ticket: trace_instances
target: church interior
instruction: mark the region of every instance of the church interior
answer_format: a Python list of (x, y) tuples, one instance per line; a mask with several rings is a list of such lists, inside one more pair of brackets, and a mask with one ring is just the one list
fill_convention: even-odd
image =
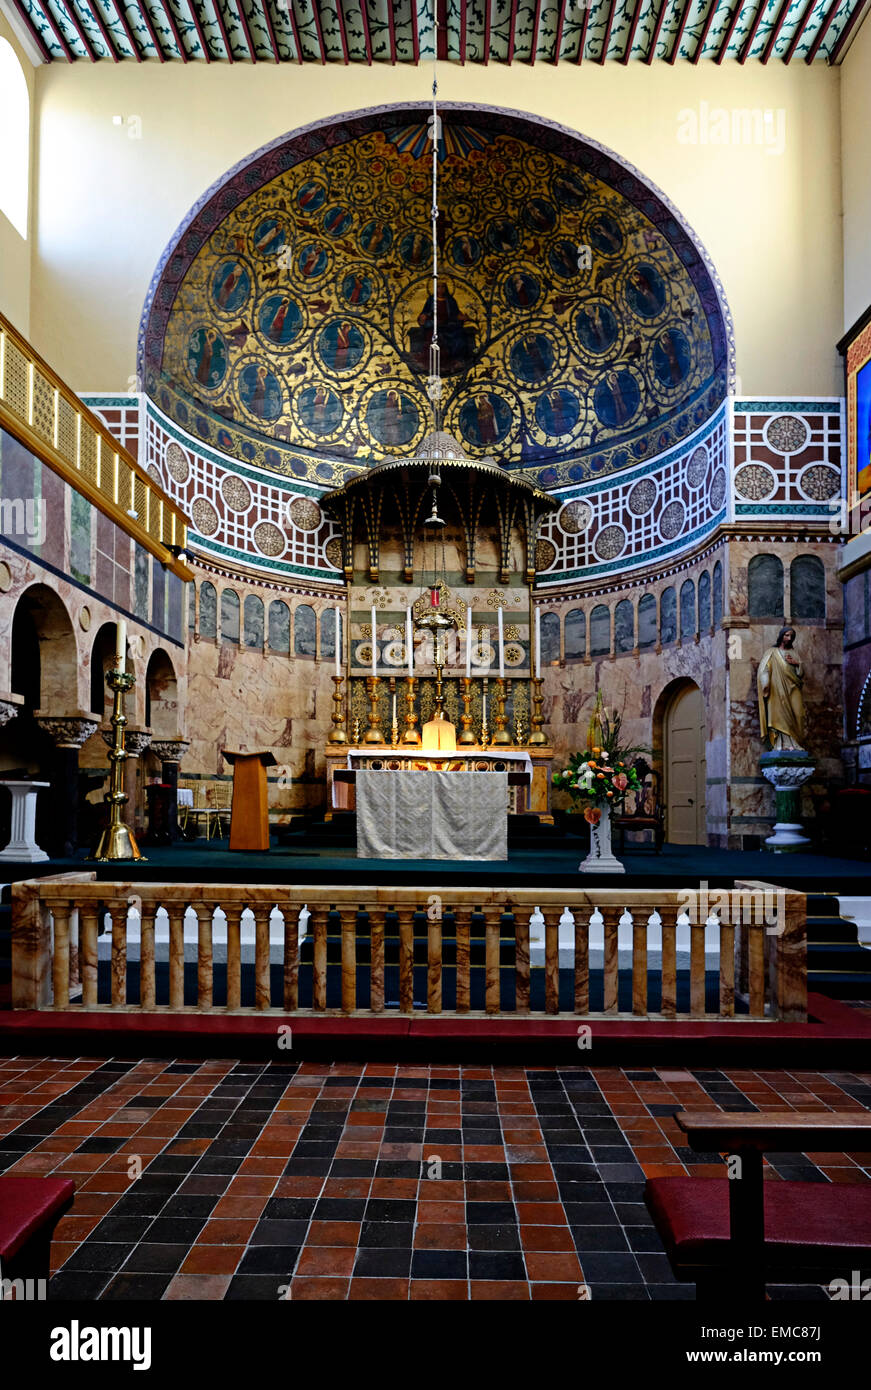
[[(121, 1299), (157, 1328), (177, 1303), (579, 1301), (595, 1337), (625, 1302), (671, 1304), (671, 1315), (766, 1323), (785, 1300), (825, 1305), (871, 1297), (871, 181), (871, 0), (178, 0), (0, 0), (0, 1296), (103, 1324)], [(78, 1325), (51, 1345), (53, 1360), (105, 1358)]]

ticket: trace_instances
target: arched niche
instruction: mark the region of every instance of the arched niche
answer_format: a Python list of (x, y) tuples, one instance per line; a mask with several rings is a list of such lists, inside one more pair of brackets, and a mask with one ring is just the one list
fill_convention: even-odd
[(145, 693), (145, 726), (151, 728), (154, 739), (169, 739), (178, 737), (178, 694), (176, 673), (171, 659), (163, 649), (156, 649), (150, 656), (146, 672)]

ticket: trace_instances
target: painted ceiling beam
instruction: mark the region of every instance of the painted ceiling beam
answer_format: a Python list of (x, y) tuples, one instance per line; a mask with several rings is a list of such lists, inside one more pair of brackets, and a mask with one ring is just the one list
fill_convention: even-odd
[(791, 60), (798, 44), (803, 37), (809, 21), (815, 9), (817, 0), (809, 0), (801, 19), (795, 30), (783, 59), (784, 63), (788, 64)]
[(42, 12), (45, 16), (53, 34), (69, 62), (76, 62), (76, 58), (51, 11), (47, 0), (45, 1)]
[(293, 0), (287, 0), (287, 10), (286, 10), (291, 27), (297, 64), (302, 64), (303, 58), (301, 41), (293, 7)]
[(772, 52), (779, 37), (792, 4), (792, 0), (783, 0), (777, 20), (769, 36), (761, 57), (762, 64), (767, 65)]
[(98, 55), (89, 40), (83, 26), (80, 22), (75, 7), (74, 0), (65, 0), (64, 8), (69, 15), (71, 22), (91, 61), (98, 62)]
[(41, 35), (35, 26), (30, 16), (22, 4), (20, 0), (12, 0), (16, 10), (27, 31), (39, 50), (46, 63), (51, 62), (52, 58), (51, 52), (45, 43)]
[[(395, 65), (397, 60), (397, 49), (393, 0), (386, 0), (386, 5), (388, 21), (388, 28), (390, 51), (390, 59), (391, 65)], [(311, 0), (314, 6), (317, 0)]]
[[(535, 0), (535, 8), (533, 20), (530, 59), (530, 65), (534, 65), (536, 60), (542, 0)], [(463, 0), (464, 5), (466, 0)]]
[(437, 56), (439, 60), (447, 60), (448, 54), (447, 0), (437, 0)]
[[(371, 38), (368, 19), (367, 6), (367, 0), (359, 0), (366, 55), (368, 65), (372, 65), (372, 53)], [(298, 51), (300, 54), (300, 61), (302, 61), (301, 50), (298, 46)], [(288, 1), (292, 6), (292, 0)]]
[(833, 20), (841, 4), (841, 0), (832, 0), (829, 10), (812, 43), (811, 47), (805, 57), (805, 61), (808, 65), (813, 62), (827, 34)]
[(235, 7), (240, 18), (247, 46), (251, 59), (252, 63), (256, 63), (258, 60), (255, 46), (244, 7), (244, 0), (234, 0)]
[(669, 7), (670, 0), (661, 0), (660, 7), (654, 30), (644, 61), (647, 66), (651, 65), (655, 55), (666, 13)]
[(175, 41), (184, 64), (188, 62), (188, 55), (179, 30), (177, 24), (174, 14), (171, 8), (170, 0), (163, 0), (162, 7), (166, 15), (174, 36)]
[(220, 7), (219, 0), (211, 0), (221, 34), (222, 40), (227, 58), (230, 63), (236, 62), (235, 60), (226, 27)]
[(685, 5), (672, 49), (667, 61), (671, 65), (673, 65), (680, 51), (683, 36), (694, 1), (695, 0), (686, 0)]
[(88, 0), (87, 9), (92, 16), (100, 31), (104, 43), (112, 60), (117, 63), (119, 60), (119, 56), (96, 0)]
[(555, 38), (554, 52), (551, 60), (555, 66), (559, 62), (562, 44), (562, 40), (565, 18), (569, 0), (561, 0), (558, 15), (557, 28)]
[(583, 11), (582, 28), (576, 62), (578, 66), (582, 63), (585, 52), (587, 30), (591, 11), (591, 5), (585, 3)]
[(460, 23), (459, 46), (459, 58), (461, 65), (465, 65), (466, 59), (467, 11), (467, 0), (460, 0)]
[(604, 38), (602, 48), (598, 60), (599, 65), (604, 65), (607, 58), (608, 50), (610, 42), (616, 0), (609, 0), (609, 7)]
[[(277, 65), (281, 60), (280, 53), (269, 7), (269, 0), (262, 0), (261, 9), (274, 61)], [(193, 4), (193, 0), (189, 1)]]
[(636, 0), (636, 5), (623, 55), (621, 57), (620, 62), (623, 66), (628, 65), (635, 39), (637, 28), (645, 0)]
[[(343, 9), (342, 0), (335, 0), (340, 39), (344, 64), (348, 65), (350, 61), (348, 41)], [(414, 53), (414, 62), (418, 61), (416, 24), (413, 29)], [(264, 6), (268, 8), (268, 0), (264, 0)]]
[(491, 18), (491, 0), (483, 0), (485, 21), (484, 26), (483, 55), (484, 64), (488, 66), (490, 54)]
[(122, 0), (113, 0), (114, 8), (124, 30), (132, 50), (137, 62), (142, 62), (142, 52), (127, 18), (126, 8)]
[[(318, 4), (318, 0), (309, 0), (312, 9), (319, 51), (319, 61), (323, 66), (326, 62), (327, 54), (326, 47)], [(293, 1), (289, 0), (289, 4)]]
[(858, 0), (856, 6), (846, 24), (831, 53), (828, 57), (829, 64), (833, 65), (837, 62), (861, 16), (866, 13), (867, 7), (862, 0)]
[(758, 31), (767, 8), (768, 0), (759, 0), (759, 6), (751, 29), (745, 40), (738, 58), (739, 65), (744, 65), (755, 41)]
[(516, 28), (518, 4), (518, 0), (512, 0), (509, 26), (508, 49), (507, 62), (510, 65), (514, 57)]
[[(161, 63), (165, 62), (165, 55), (162, 46), (155, 30), (147, 4), (147, 0), (139, 0), (139, 8), (156, 50), (158, 58)], [(215, 0), (216, 7), (217, 9), (217, 0)]]
[[(409, 4), (411, 24), (413, 63), (418, 66), (420, 59), (420, 37), (418, 23), (418, 18), (416, 4), (416, 0), (409, 0)], [(341, 0), (336, 0), (339, 5)]]
[(743, 0), (737, 0), (726, 32), (715, 59), (715, 64), (720, 65), (725, 57), (732, 39), (739, 20), (743, 11)]
[(195, 0), (186, 0), (188, 10), (189, 10), (206, 63), (211, 63), (211, 54), (204, 30), (200, 21), (196, 8)]
[(719, 8), (719, 0), (711, 0), (707, 16), (699, 42), (691, 60), (694, 65), (698, 64), (704, 50), (713, 20)]

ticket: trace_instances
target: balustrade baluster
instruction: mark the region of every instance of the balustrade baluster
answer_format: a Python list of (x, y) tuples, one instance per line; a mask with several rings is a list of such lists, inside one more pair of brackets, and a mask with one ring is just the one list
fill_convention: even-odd
[(345, 906), (340, 910), (341, 932), (341, 987), (342, 1007), (343, 1013), (353, 1013), (356, 1008), (356, 909)]
[(372, 911), (368, 913), (371, 957), (370, 976), (370, 1007), (373, 1012), (380, 1013), (384, 1011), (385, 986), (384, 982), (385, 966), (385, 933), (384, 910), (376, 904)]
[(98, 1002), (98, 932), (99, 922), (96, 908), (90, 904), (80, 907), (81, 932), (83, 1008), (95, 1008)]
[(545, 918), (545, 1011), (549, 1014), (557, 1014), (559, 1009), (559, 912), (555, 908), (542, 911)]
[(111, 976), (111, 1002), (113, 1006), (124, 1006), (127, 1001), (127, 938), (128, 906), (126, 902), (116, 900), (112, 905)]
[(744, 928), (748, 938), (749, 1011), (752, 1017), (763, 1017), (765, 1010), (765, 943), (764, 926), (756, 920), (746, 923)]
[(675, 906), (669, 906), (664, 909), (665, 913), (662, 928), (662, 993), (661, 1010), (664, 1016), (673, 1018), (676, 1014), (677, 994), (677, 956), (676, 951), (677, 925), (689, 927), (689, 917), (684, 913), (677, 915)]
[(197, 995), (197, 1008), (203, 1010), (210, 1010), (213, 1006), (213, 907), (205, 902), (195, 906), (198, 923)]
[(300, 910), (297, 906), (285, 904), (283, 908), (284, 926), (283, 1004), (284, 1010), (292, 1013), (298, 1009), (299, 941), (300, 928), (298, 919)]
[(180, 1012), (184, 1006), (184, 935), (185, 905), (172, 905), (169, 909), (170, 932), (169, 951), (169, 998), (170, 1008)]
[(642, 909), (638, 909), (635, 915), (627, 911), (624, 915), (632, 926), (632, 985), (633, 1015), (644, 1016), (648, 1013), (648, 929), (650, 917), (646, 920)]
[(519, 1013), (528, 1014), (530, 1009), (530, 929), (527, 911), (522, 909), (513, 914), (515, 934), (515, 1010)]
[(485, 1009), (488, 1014), (498, 1013), (500, 1005), (500, 975), (499, 964), (500, 942), (500, 920), (493, 908), (487, 906), (484, 910), (485, 924)]
[(313, 952), (313, 1008), (318, 1011), (326, 1010), (327, 984), (327, 929), (328, 909), (322, 906), (318, 906), (312, 910), (311, 922), (314, 939)]
[(398, 910), (399, 928), (399, 1012), (404, 1013), (413, 1013), (413, 949), (415, 908), (402, 907)]
[(719, 1002), (721, 1015), (725, 1017), (734, 1016), (735, 986), (735, 933), (734, 924), (723, 920), (720, 924), (720, 987)]
[(691, 1016), (700, 1016), (705, 1014), (705, 953), (704, 949), (705, 923), (693, 920), (690, 926), (690, 1010)]
[(607, 906), (604, 916), (604, 992), (603, 1005), (605, 1013), (616, 1013), (618, 1009), (618, 972), (619, 956), (618, 921), (617, 917), (618, 909)]
[(80, 915), (76, 905), (72, 905), (70, 920), (70, 984), (71, 992), (75, 992), (81, 984), (81, 953), (80, 930)]
[(266, 1010), (271, 1006), (270, 953), (270, 922), (272, 910), (272, 903), (258, 903), (253, 908), (255, 920), (255, 1009)]
[(140, 969), (139, 973), (140, 985), (140, 1008), (152, 1010), (156, 1005), (155, 952), (155, 923), (156, 903), (142, 901), (140, 912)]
[(468, 1012), (470, 1008), (470, 994), (471, 912), (465, 908), (460, 909), (454, 908), (454, 919), (456, 946), (456, 1013)]
[(427, 918), (428, 923), (427, 944), (427, 1011), (433, 1013), (442, 1013), (442, 990), (443, 970), (442, 947), (442, 919), (441, 914), (430, 916), (428, 911)]
[(241, 921), (244, 910), (243, 906), (227, 905), (224, 909), (227, 925), (227, 1010), (234, 1011), (241, 1008)]
[(69, 955), (69, 937), (70, 903), (53, 905), (54, 931), (54, 948), (52, 966), (53, 1003), (56, 1008), (65, 1009), (69, 1007), (70, 966)]
[(584, 919), (586, 911), (579, 908), (574, 913), (575, 924), (574, 935), (574, 1008), (576, 1013), (585, 1014), (589, 1013), (589, 923)]

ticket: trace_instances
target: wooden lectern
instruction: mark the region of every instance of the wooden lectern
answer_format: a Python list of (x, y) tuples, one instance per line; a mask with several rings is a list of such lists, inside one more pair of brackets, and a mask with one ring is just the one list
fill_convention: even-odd
[(277, 761), (270, 751), (247, 752), (223, 750), (222, 755), (234, 768), (232, 807), (229, 846), (230, 851), (260, 851), (269, 849), (268, 795), (266, 769)]

